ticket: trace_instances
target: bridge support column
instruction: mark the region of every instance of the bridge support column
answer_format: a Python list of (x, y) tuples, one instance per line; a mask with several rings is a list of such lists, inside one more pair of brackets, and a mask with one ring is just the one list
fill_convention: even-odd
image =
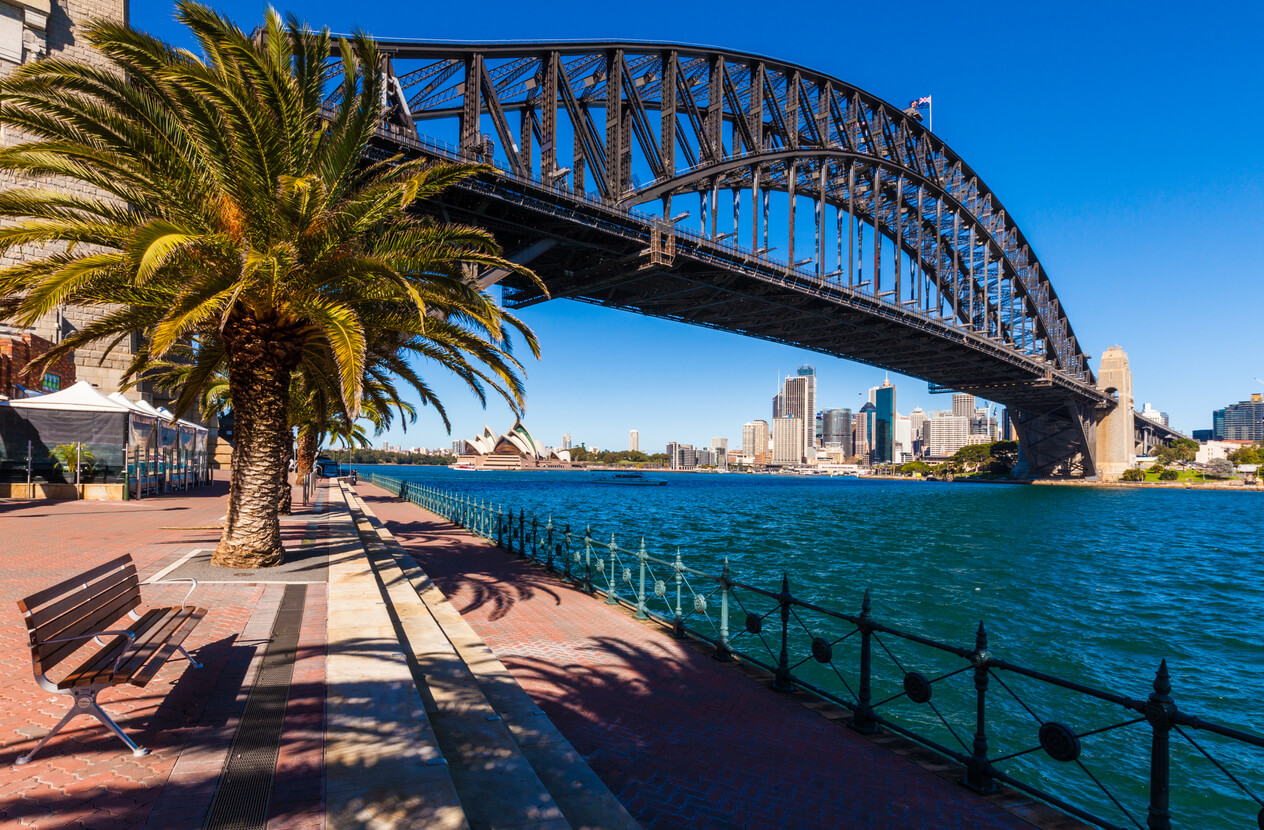
[(1098, 472), (1103, 480), (1117, 480), (1127, 468), (1135, 467), (1135, 428), (1132, 389), (1132, 378), (1127, 355), (1121, 347), (1113, 346), (1103, 352), (1098, 377), (1098, 388), (1112, 395), (1117, 401), (1118, 405), (1099, 416), (1096, 432), (1096, 455)]

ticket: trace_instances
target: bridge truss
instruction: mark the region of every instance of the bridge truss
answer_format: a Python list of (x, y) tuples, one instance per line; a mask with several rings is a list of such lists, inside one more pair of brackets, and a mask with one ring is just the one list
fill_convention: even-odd
[(507, 304), (519, 307), (563, 296), (771, 340), (902, 372), (1009, 406), (1033, 474), (1093, 475), (1094, 423), (1115, 401), (1100, 390), (1053, 287), (1022, 232), (981, 178), (913, 115), (831, 76), (754, 55), (682, 45), (608, 42), (483, 44), (383, 41), (388, 110), (377, 153), (411, 152), (488, 162), (494, 169), (450, 192), (434, 210), (492, 229), (514, 260), (531, 266), (548, 286), (550, 296), (508, 274), (485, 274), (485, 284), (503, 279)]

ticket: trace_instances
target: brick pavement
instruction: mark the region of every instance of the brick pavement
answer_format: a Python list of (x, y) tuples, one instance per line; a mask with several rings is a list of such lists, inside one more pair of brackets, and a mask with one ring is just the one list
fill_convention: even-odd
[(717, 828), (817, 827), (946, 830), (953, 828), (1032, 830), (1027, 822), (766, 688), (731, 669), (561, 583), (536, 568), (369, 484), (356, 489), (609, 787), (646, 828), (708, 827)]
[[(69, 696), (46, 693), (33, 682), (25, 631), (15, 600), (125, 552), (133, 556), (143, 581), (194, 549), (214, 547), (219, 532), (205, 527), (219, 524), (226, 508), (227, 483), (219, 482), (207, 489), (132, 502), (0, 501), (0, 678), (0, 828), (23, 827), (158, 828), (199, 826), (209, 804), (260, 653), (271, 635), (272, 617), (283, 586), (246, 583), (200, 585), (192, 599), (210, 612), (184, 644), (206, 667), (192, 670), (177, 654), (144, 689), (126, 686), (103, 691), (101, 705), (151, 754), (137, 759), (99, 723), (85, 716), (75, 719), (26, 766), (16, 767), (12, 761), (55, 725), (69, 705)], [(310, 585), (270, 814), (269, 828), (315, 828), (322, 822), (325, 585)], [(282, 526), (286, 546), (299, 545), (316, 513), (300, 506)], [(188, 586), (142, 585), (146, 605), (180, 603)]]

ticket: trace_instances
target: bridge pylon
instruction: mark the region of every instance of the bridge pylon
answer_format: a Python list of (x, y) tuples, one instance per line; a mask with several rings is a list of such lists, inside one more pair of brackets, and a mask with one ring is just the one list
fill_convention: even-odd
[(1126, 352), (1118, 346), (1112, 346), (1105, 350), (1101, 359), (1097, 382), (1099, 388), (1116, 399), (1117, 405), (1100, 413), (1096, 430), (1096, 466), (1098, 474), (1103, 480), (1115, 480), (1136, 464), (1134, 410), (1132, 390), (1132, 377)]

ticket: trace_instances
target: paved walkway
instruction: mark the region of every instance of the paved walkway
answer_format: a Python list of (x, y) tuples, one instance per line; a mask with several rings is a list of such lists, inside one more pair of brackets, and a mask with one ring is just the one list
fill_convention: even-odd
[[(117, 687), (101, 693), (102, 705), (151, 754), (136, 759), (93, 718), (79, 717), (53, 739), (28, 766), (14, 766), (12, 761), (52, 728), (66, 710), (70, 697), (43, 692), (33, 680), (26, 632), (14, 603), (20, 598), (124, 553), (132, 554), (143, 581), (198, 548), (214, 548), (226, 506), (227, 484), (221, 481), (209, 488), (132, 502), (0, 501), (0, 718), (0, 827), (173, 828), (202, 826), (264, 646), (271, 637), (273, 620), (283, 586), (246, 582), (200, 585), (192, 599), (210, 611), (184, 645), (206, 665), (197, 671), (178, 658), (171, 660), (145, 688)], [(325, 585), (309, 585), (268, 822), (269, 829), (323, 827), (323, 752)], [(282, 524), (286, 547), (301, 547), (319, 513), (300, 507)], [(141, 588), (146, 604), (179, 604), (188, 586), (145, 585)]]
[(361, 483), (359, 493), (609, 787), (646, 828), (831, 827), (903, 830), (960, 828), (1032, 830), (1030, 824), (753, 681), (585, 595), (420, 508), (391, 497), (378, 488)]
[[(545, 713), (645, 828), (789, 827), (1030, 830), (1030, 825), (975, 796), (585, 595), (423, 511), (361, 483), (360, 493), (474, 629), (458, 637), (455, 614), (418, 603), (390, 555), (371, 569), (339, 489), (322, 489), (319, 503), (283, 519), (283, 533), (292, 561), (287, 573), (208, 571), (194, 552), (213, 548), (226, 505), (226, 485), (133, 503), (0, 501), (0, 767), (0, 828), (197, 828), (224, 813), (229, 749), (252, 730), (239, 730), (266, 659), (292, 629), (277, 610), (306, 591), (272, 786), (255, 792), (260, 827), (276, 830), (427, 827), (426, 798), (414, 787), (396, 787), (398, 805), (361, 804), (365, 783), (348, 784), (345, 767), (373, 786), (397, 779), (447, 777), (446, 758), (431, 759), (421, 770), (408, 767), (417, 748), (394, 723), (412, 717), (420, 728), (432, 709), (452, 742), (454, 713), (437, 704), (441, 677), (420, 660), (417, 641), (400, 653), (399, 625), (416, 634), (412, 613), (451, 618), (443, 634), (462, 653), (478, 656), (485, 640), (531, 697), (481, 720), (507, 720), (517, 736), (546, 733), (539, 721), (524, 733), (521, 718)], [(174, 659), (144, 688), (122, 687), (103, 691), (102, 704), (151, 754), (138, 759), (90, 718), (75, 719), (27, 766), (12, 765), (66, 712), (68, 697), (44, 692), (35, 684), (17, 599), (124, 553), (133, 555), (143, 579), (190, 570), (208, 575), (193, 597), (210, 612), (185, 643), (205, 668)], [(146, 604), (179, 603), (185, 586), (144, 585)], [(504, 703), (507, 675), (484, 660), (473, 668)], [(465, 754), (493, 762), (489, 746), (470, 745)], [(432, 685), (420, 698), (412, 682), (419, 676)], [(470, 813), (470, 827), (501, 826)], [(569, 782), (564, 770), (541, 767), (553, 778)], [(387, 684), (379, 683), (388, 664), (398, 669)], [(373, 665), (348, 662), (367, 650)], [(391, 709), (378, 705), (387, 698), (408, 699)], [(305, 588), (288, 585), (307, 574)]]

